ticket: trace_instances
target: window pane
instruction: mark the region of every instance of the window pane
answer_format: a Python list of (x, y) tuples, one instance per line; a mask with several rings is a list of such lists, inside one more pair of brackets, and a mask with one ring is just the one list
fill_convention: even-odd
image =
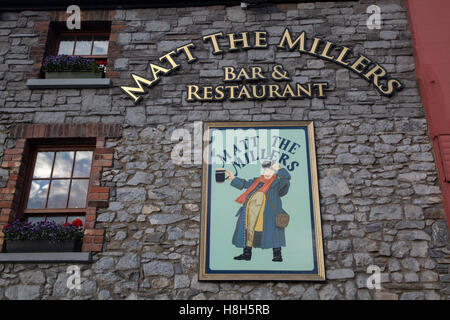
[(54, 152), (38, 152), (35, 165), (33, 176), (33, 178), (50, 178), (52, 164), (53, 162)]
[(94, 37), (93, 49), (92, 54), (95, 55), (106, 55), (108, 51), (108, 36), (98, 36)]
[(93, 152), (91, 151), (78, 151), (76, 152), (75, 165), (73, 175), (73, 177), (89, 177), (90, 175), (92, 158)]
[(45, 216), (28, 216), (27, 219), (28, 222), (31, 223), (36, 223), (42, 221), (46, 220), (45, 219)]
[(80, 180), (76, 179), (78, 180), (72, 180), (72, 184), (71, 188), (68, 208), (85, 208), (86, 206), (86, 197), (88, 188), (88, 184), (89, 180), (88, 179), (84, 179)]
[(57, 152), (56, 155), (52, 178), (59, 178), (68, 177), (68, 179), (71, 175), (72, 168), (74, 156), (74, 152), (72, 151), (67, 151), (63, 152)]
[(53, 221), (57, 224), (64, 224), (66, 222), (67, 216), (47, 216), (47, 220), (45, 221)]
[(70, 180), (69, 179), (65, 179), (63, 180), (53, 180), (51, 184), (50, 192), (47, 205), (47, 208), (66, 208), (66, 203), (67, 199)]
[(74, 37), (72, 36), (62, 36), (60, 40), (58, 52), (58, 55), (72, 55), (73, 51), (74, 43)]
[(78, 36), (77, 39), (75, 47), (75, 55), (91, 55), (92, 37), (93, 36)]
[(48, 190), (49, 180), (33, 180), (31, 185), (29, 197), (27, 207), (29, 209), (39, 209), (44, 208)]

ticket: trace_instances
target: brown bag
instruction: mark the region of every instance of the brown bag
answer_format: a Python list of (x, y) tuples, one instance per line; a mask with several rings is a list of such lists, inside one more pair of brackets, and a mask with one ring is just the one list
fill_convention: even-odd
[(266, 195), (267, 199), (269, 202), (269, 203), (276, 214), (276, 218), (275, 223), (278, 228), (285, 228), (288, 226), (290, 218), (289, 214), (285, 212), (281, 213), (277, 212), (277, 211), (274, 206), (268, 195)]

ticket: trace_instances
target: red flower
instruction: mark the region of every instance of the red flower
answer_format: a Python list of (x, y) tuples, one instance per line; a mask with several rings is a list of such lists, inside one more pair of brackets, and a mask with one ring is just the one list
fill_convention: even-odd
[(65, 222), (64, 225), (64, 227), (67, 227), (69, 225), (68, 222)]
[(3, 226), (3, 231), (7, 229), (10, 225), (11, 224), (7, 224)]
[(82, 227), (83, 225), (82, 221), (79, 219), (74, 219), (76, 220), (72, 221), (72, 226), (76, 227), (77, 228)]

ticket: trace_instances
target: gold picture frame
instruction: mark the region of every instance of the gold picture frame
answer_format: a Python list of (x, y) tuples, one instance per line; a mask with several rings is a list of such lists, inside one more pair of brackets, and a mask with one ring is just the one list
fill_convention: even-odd
[[(204, 122), (204, 129), (202, 183), (201, 229), (200, 244), (199, 281), (226, 281), (244, 280), (253, 281), (257, 280), (266, 281), (325, 281), (325, 272), (320, 211), (318, 181), (316, 162), (313, 121), (259, 121), (255, 122)], [(231, 246), (227, 239), (228, 235), (223, 235), (222, 233), (229, 220), (233, 223), (231, 220), (234, 214), (229, 217), (223, 218), (223, 214), (227, 215), (233, 205), (239, 206), (239, 204), (221, 205), (220, 210), (214, 208), (213, 198), (217, 203), (221, 201), (226, 194), (222, 191), (217, 196), (218, 190), (225, 190), (224, 184), (219, 184), (213, 180), (212, 167), (218, 168), (211, 163), (215, 140), (220, 142), (220, 138), (214, 139), (212, 135), (221, 134), (227, 134), (231, 130), (242, 130), (239, 132), (254, 132), (248, 129), (254, 129), (258, 134), (258, 149), (264, 143), (260, 143), (261, 132), (284, 132), (285, 136), (301, 137), (295, 141), (304, 141), (305, 143), (297, 143), (292, 140), (292, 144), (290, 148), (291, 156), (300, 156), (307, 160), (305, 164), (305, 160), (290, 173), (299, 179), (297, 180), (289, 179), (288, 188), (296, 186), (298, 190), (302, 190), (299, 186), (307, 186), (310, 194), (306, 195), (302, 191), (302, 197), (309, 200), (308, 204), (303, 203), (301, 204), (310, 210), (301, 216), (304, 221), (310, 221), (310, 232), (303, 233), (312, 235), (310, 241), (306, 239), (305, 243), (311, 243), (311, 248), (306, 246), (304, 251), (309, 253), (304, 260), (308, 262), (306, 270), (302, 270), (300, 266), (303, 265), (302, 257), (297, 255), (295, 244), (303, 241), (292, 240), (290, 245), (291, 255), (282, 262), (273, 262), (266, 259), (267, 262), (260, 263), (256, 265), (257, 261), (252, 262), (253, 257), (247, 261), (239, 261), (235, 256), (235, 260), (231, 259), (232, 253), (240, 249), (235, 246)], [(298, 224), (291, 224), (292, 228), (308, 228), (307, 223), (295, 222), (300, 219), (298, 215), (292, 214), (291, 221)], [(290, 195), (288, 200), (283, 199), (282, 206), (285, 207), (285, 201), (290, 201), (293, 203), (288, 204), (292, 211), (297, 211), (295, 202), (299, 195)], [(260, 255), (257, 259), (262, 259), (261, 254), (269, 255), (269, 250), (261, 250), (266, 248), (260, 247), (263, 249), (254, 248)], [(297, 265), (288, 265), (288, 261), (300, 261), (298, 270), (295, 269)], [(243, 167), (235, 161), (233, 165), (235, 169)], [(263, 207), (259, 214), (265, 216), (265, 201)], [(286, 142), (279, 134), (278, 138), (285, 146)], [(273, 136), (270, 141), (270, 146), (278, 146), (278, 144), (272, 142)], [(286, 239), (288, 239), (288, 231), (289, 225), (286, 228)], [(219, 223), (219, 219), (226, 219), (224, 223)], [(294, 232), (290, 229), (290, 234), (296, 234), (299, 232)], [(226, 267), (223, 267), (218, 260), (222, 261)], [(286, 159), (280, 163), (287, 165)], [(256, 170), (252, 163), (252, 167), (248, 166), (254, 171)], [(307, 148), (301, 148), (306, 142)], [(290, 163), (290, 168), (294, 167), (294, 163)], [(280, 177), (282, 168), (280, 171), (276, 171)], [(298, 168), (304, 171), (295, 172)], [(234, 232), (237, 240), (236, 234), (241, 234), (237, 231)], [(228, 155), (225, 151), (223, 159)], [(241, 150), (234, 145), (236, 155), (236, 149)], [(244, 174), (245, 165), (241, 171)], [(245, 216), (247, 213), (247, 206), (245, 209)], [(289, 172), (286, 166), (285, 172)], [(247, 224), (247, 216), (246, 215), (245, 220)], [(273, 254), (275, 260), (275, 249)], [(307, 175), (308, 182), (305, 181)], [(236, 184), (242, 180), (237, 180)], [(215, 211), (220, 212), (220, 216)], [(246, 228), (244, 232), (249, 232)], [(265, 234), (262, 230), (260, 234)], [(234, 264), (239, 265), (235, 268)], [(238, 227), (236, 222), (236, 231)], [(268, 223), (271, 221), (267, 218)], [(279, 159), (283, 160), (283, 156)], [(265, 181), (263, 177), (261, 181)], [(248, 243), (248, 235), (246, 239)], [(262, 269), (258, 269), (260, 265)]]

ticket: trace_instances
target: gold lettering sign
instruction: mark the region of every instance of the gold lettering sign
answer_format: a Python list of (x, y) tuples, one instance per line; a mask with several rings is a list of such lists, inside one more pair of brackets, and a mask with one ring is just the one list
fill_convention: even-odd
[[(223, 84), (204, 86), (193, 84), (187, 85), (186, 90), (187, 96), (186, 100), (190, 102), (197, 101), (221, 101), (228, 100), (232, 101), (268, 99), (272, 100), (283, 99), (326, 98), (325, 92), (329, 90), (328, 83), (324, 81), (318, 82), (292, 83), (288, 73), (281, 64), (277, 64), (272, 67), (272, 71), (264, 73), (262, 66), (253, 66), (246, 68), (238, 68), (230, 66), (223, 67)], [(351, 71), (370, 83), (381, 95), (389, 97), (402, 89), (403, 85), (398, 79), (390, 79), (385, 68), (365, 55), (352, 56), (352, 48), (345, 46), (340, 46), (330, 41), (315, 37), (309, 39), (304, 31), (294, 36), (286, 27), (275, 47), (278, 50), (285, 50), (294, 51), (334, 63)], [(141, 75), (130, 73), (134, 82), (134, 86), (120, 86), (122, 90), (137, 103), (141, 100), (142, 96), (146, 92), (145, 87), (150, 88), (158, 83), (161, 77), (169, 75), (182, 67), (183, 62), (193, 63), (198, 60), (195, 54), (196, 45), (192, 41), (160, 56), (158, 63), (148, 63), (152, 79), (148, 79)], [(230, 33), (217, 32), (202, 37), (203, 44), (210, 47), (211, 53), (214, 55), (241, 50), (257, 49), (262, 50), (269, 48), (269, 36), (266, 31)]]

